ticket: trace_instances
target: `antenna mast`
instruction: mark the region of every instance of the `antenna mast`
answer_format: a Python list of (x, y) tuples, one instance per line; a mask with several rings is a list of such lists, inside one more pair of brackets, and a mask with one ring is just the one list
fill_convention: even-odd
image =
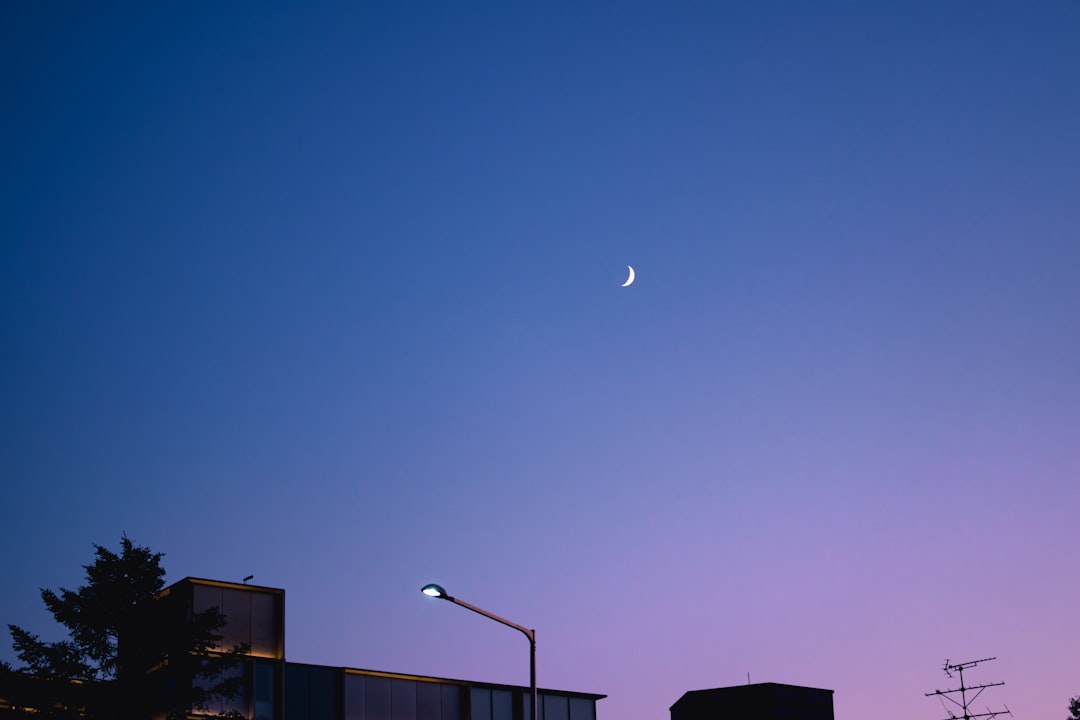
[[(1012, 715), (1011, 711), (1005, 705), (1003, 710), (992, 711), (988, 707), (985, 713), (973, 713), (969, 708), (986, 688), (1005, 685), (1004, 681), (973, 686), (965, 686), (963, 676), (964, 670), (972, 668), (983, 662), (987, 662), (997, 659), (992, 657), (977, 660), (955, 663), (946, 660), (943, 668), (947, 677), (953, 678), (953, 672), (958, 673), (960, 686), (954, 689), (946, 690), (936, 690), (925, 695), (939, 697), (949, 716), (948, 720), (971, 720), (975, 718), (985, 718), (989, 719), (1003, 714)], [(962, 715), (958, 715), (944, 702), (946, 699), (962, 710)], [(959, 701), (951, 696), (959, 694)], [(968, 698), (968, 693), (973, 691), (974, 695)]]

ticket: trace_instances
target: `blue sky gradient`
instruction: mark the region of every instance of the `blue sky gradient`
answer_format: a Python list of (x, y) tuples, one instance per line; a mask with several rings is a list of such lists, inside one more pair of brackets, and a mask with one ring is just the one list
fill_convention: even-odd
[[(979, 680), (1008, 682), (987, 702), (1008, 704), (1017, 717), (1062, 717), (1080, 685), (1074, 654), (1080, 623), (1076, 533), (1080, 483), (1080, 3), (951, 2), (553, 3), (532, 7), (503, 3), (7, 3), (0, 6), (3, 160), (0, 167), (0, 478), (3, 490), (0, 620), (51, 634), (36, 588), (78, 585), (93, 542), (115, 547), (121, 533), (164, 553), (171, 581), (191, 574), (287, 589), (290, 660), (527, 684), (527, 654), (520, 635), (419, 595), (427, 582), (538, 631), (540, 685), (606, 694), (599, 720), (661, 720), (684, 691), (756, 680), (834, 688), (837, 718), (946, 716), (924, 693), (946, 685), (942, 661), (999, 656)], [(629, 263), (638, 281), (621, 289)]]

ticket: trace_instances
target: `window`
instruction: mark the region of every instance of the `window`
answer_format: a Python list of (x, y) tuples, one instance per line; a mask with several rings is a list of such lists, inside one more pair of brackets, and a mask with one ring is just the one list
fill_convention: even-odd
[(286, 720), (335, 720), (335, 668), (297, 665), (287, 665), (285, 676), (285, 703), (284, 707)]
[(275, 692), (275, 678), (274, 667), (265, 663), (256, 663), (255, 670), (254, 695), (254, 720), (274, 720)]
[(394, 678), (346, 672), (344, 676), (344, 720), (463, 720), (461, 709), (461, 687), (455, 684), (400, 678)]
[(227, 649), (240, 645), (251, 645), (251, 622), (252, 618), (251, 605), (251, 592), (224, 588), (222, 592), (221, 610), (227, 622), (222, 630), (222, 646)]
[(595, 701), (585, 698), (569, 698), (570, 720), (596, 720), (595, 712), (596, 706)]
[(420, 720), (441, 720), (442, 712), (441, 684), (429, 682), (416, 682), (416, 717)]
[(213, 607), (218, 607), (225, 617), (225, 625), (222, 629), (222, 642), (216, 649), (230, 649), (237, 645), (248, 644), (253, 656), (279, 659), (283, 658), (283, 645), (281, 636), (281, 604), (279, 594), (211, 585), (193, 584), (193, 612), (199, 613)]
[(473, 687), (470, 694), (471, 716), (471, 720), (492, 720), (492, 715), (491, 690), (486, 688)]
[(391, 679), (382, 677), (366, 677), (366, 716), (365, 720), (392, 720), (391, 709), (392, 705), (391, 696)]
[(366, 712), (367, 680), (366, 676), (349, 673), (345, 673), (344, 680), (344, 720), (366, 720), (367, 716)]
[(251, 593), (251, 654), (258, 657), (264, 657), (280, 659), (283, 655), (279, 635), (280, 604), (278, 595), (266, 593)]
[(540, 709), (539, 712), (544, 720), (569, 720), (569, 704), (567, 696), (557, 695), (541, 694), (539, 698)]
[(411, 680), (395, 678), (391, 680), (392, 699), (391, 712), (391, 720), (417, 720), (417, 682)]
[(210, 690), (219, 683), (238, 676), (245, 679), (239, 683), (237, 694), (230, 698), (217, 696), (209, 698), (205, 709), (196, 709), (195, 714), (208, 714), (213, 715), (222, 713), (237, 712), (247, 718), (249, 710), (249, 693), (250, 667), (247, 662), (238, 662), (223, 669), (219, 677), (211, 678), (195, 676), (192, 681), (193, 686), (206, 690)]

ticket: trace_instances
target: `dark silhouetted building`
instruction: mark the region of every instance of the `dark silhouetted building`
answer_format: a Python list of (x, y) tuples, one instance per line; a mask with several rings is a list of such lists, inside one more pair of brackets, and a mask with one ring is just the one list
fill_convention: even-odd
[[(284, 591), (280, 589), (191, 578), (186, 578), (167, 588), (159, 597), (157, 610), (165, 623), (179, 622), (211, 607), (219, 607), (226, 619), (220, 650), (243, 644), (250, 646), (250, 655), (237, 663), (234, 672), (243, 678), (241, 694), (207, 708), (210, 713), (234, 711), (251, 720), (532, 720), (529, 688), (524, 687), (358, 669), (289, 662), (285, 660)], [(538, 691), (539, 720), (596, 720), (596, 702), (606, 695), (542, 689)], [(183, 681), (184, 673), (169, 677), (167, 666), (161, 682), (165, 689)]]
[[(185, 639), (200, 613), (216, 606), (225, 617), (221, 641), (209, 654), (224, 661), (226, 676), (238, 680), (239, 693), (229, 698), (217, 698), (207, 708), (187, 714), (192, 719), (225, 713), (251, 720), (532, 720), (531, 694), (527, 687), (291, 662), (285, 660), (284, 590), (186, 577), (162, 591), (150, 606), (137, 609), (129, 619), (132, 629), (118, 647), (120, 661), (149, 655), (159, 659), (138, 685), (137, 697), (128, 696), (115, 711), (115, 717), (164, 720), (168, 708), (189, 707), (193, 682), (212, 689), (218, 680), (198, 680), (197, 666), (206, 667), (206, 655), (193, 654)], [(96, 692), (110, 683), (87, 683), (53, 680), (0, 668), (0, 720), (49, 717), (80, 718)], [(538, 693), (539, 720), (596, 720), (596, 702), (605, 695), (540, 689)], [(229, 656), (227, 651), (240, 645), (248, 649), (243, 655)]]
[(670, 708), (671, 720), (833, 720), (833, 690), (820, 689), (775, 683), (752, 684), (687, 692)]

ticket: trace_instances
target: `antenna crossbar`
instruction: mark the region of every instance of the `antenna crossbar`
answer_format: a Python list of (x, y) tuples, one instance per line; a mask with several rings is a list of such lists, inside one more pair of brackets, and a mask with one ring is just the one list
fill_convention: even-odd
[[(943, 669), (947, 677), (952, 678), (955, 671), (959, 674), (960, 687), (947, 690), (936, 690), (925, 694), (925, 696), (938, 696), (949, 717), (945, 720), (973, 720), (977, 718), (993, 718), (999, 715), (1012, 715), (1006, 705), (1004, 710), (993, 711), (988, 708), (986, 712), (982, 713), (972, 712), (970, 707), (986, 688), (1001, 686), (1004, 682), (987, 683), (973, 686), (965, 686), (963, 676), (964, 670), (972, 668), (983, 662), (987, 662), (997, 658), (984, 658), (984, 659), (955, 663), (946, 660)], [(945, 699), (963, 711), (963, 715), (956, 715), (945, 703)], [(959, 701), (951, 696), (956, 694), (960, 695)], [(974, 694), (969, 697), (969, 692)]]

